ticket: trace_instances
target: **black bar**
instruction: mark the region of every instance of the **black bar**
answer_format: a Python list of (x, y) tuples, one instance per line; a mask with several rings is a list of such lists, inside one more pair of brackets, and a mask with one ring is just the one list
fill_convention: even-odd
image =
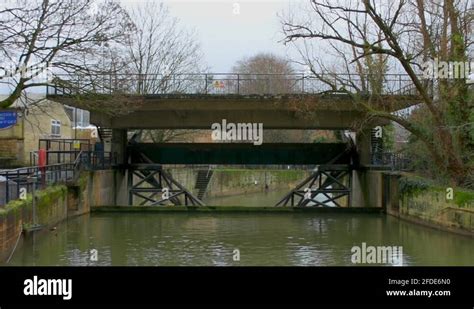
[[(402, 305), (415, 305), (419, 307), (442, 305), (446, 308), (472, 308), (474, 301), (472, 297), (472, 279), (474, 275), (474, 268), (470, 267), (296, 267), (188, 267), (182, 268), (150, 267), (4, 267), (0, 269), (0, 307), (8, 309), (10, 303), (35, 304), (77, 305), (90, 303), (101, 304), (113, 303), (124, 304), (143, 304), (147, 303), (164, 304), (218, 304), (222, 303), (243, 304), (339, 304), (354, 305), (358, 304), (377, 305), (383, 304)], [(60, 296), (25, 296), (23, 292), (25, 279), (33, 279), (33, 275), (43, 279), (72, 279), (72, 299), (65, 300)], [(450, 296), (387, 296), (387, 290), (409, 290), (450, 291)], [(449, 279), (449, 284), (422, 284), (423, 279)], [(407, 285), (389, 283), (389, 279), (396, 280), (409, 280)], [(420, 280), (418, 284), (411, 284), (412, 279)]]

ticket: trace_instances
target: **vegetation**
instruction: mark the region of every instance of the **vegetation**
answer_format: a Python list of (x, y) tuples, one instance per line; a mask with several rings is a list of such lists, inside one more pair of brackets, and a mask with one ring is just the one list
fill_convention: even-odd
[[(420, 144), (416, 156), (424, 159), (428, 169), (439, 178), (448, 178), (452, 184), (470, 187), (474, 187), (474, 125), (474, 101), (464, 78), (442, 79), (423, 75), (425, 66), (436, 61), (472, 61), (469, 50), (472, 46), (472, 24), (474, 16), (467, 0), (454, 1), (416, 0), (349, 1), (313, 0), (298, 13), (293, 12), (281, 20), (286, 43), (295, 44), (302, 57), (301, 63), (310, 69), (314, 76), (327, 85), (330, 91), (345, 93), (367, 112), (366, 119), (359, 126), (368, 126), (373, 119), (383, 119), (395, 122), (411, 133), (413, 141)], [(396, 90), (400, 93), (417, 93), (419, 97), (415, 113), (393, 113), (394, 103), (386, 100), (380, 93)], [(402, 73), (409, 76), (407, 82), (395, 81), (387, 73)], [(333, 55), (333, 62), (328, 59), (329, 55)], [(342, 72), (349, 73), (345, 75), (336, 74)]]
[[(42, 212), (47, 210), (52, 204), (53, 206), (53, 201), (59, 198), (64, 198), (67, 192), (66, 186), (62, 185), (55, 185), (36, 192), (37, 206), (38, 213), (40, 216)], [(3, 209), (0, 209), (0, 217), (6, 216), (10, 213), (17, 213), (21, 211), (25, 208), (32, 208), (32, 195), (28, 193), (26, 199), (22, 200), (19, 199), (10, 201)]]
[[(400, 178), (399, 183), (399, 190), (400, 194), (404, 195), (417, 196), (415, 195), (431, 192), (438, 192), (444, 195), (446, 194), (446, 186), (441, 186), (437, 183), (435, 181), (418, 176), (410, 175), (405, 175)], [(474, 191), (457, 187), (453, 187), (453, 201), (457, 206), (462, 208), (468, 205), (474, 206)]]

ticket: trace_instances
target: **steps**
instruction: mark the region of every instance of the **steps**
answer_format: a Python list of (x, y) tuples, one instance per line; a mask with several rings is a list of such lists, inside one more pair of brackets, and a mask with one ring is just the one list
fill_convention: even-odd
[(198, 172), (196, 180), (195, 189), (197, 189), (197, 195), (198, 199), (202, 200), (203, 197), (206, 192), (209, 183), (212, 176), (213, 172), (212, 170), (198, 170)]
[(112, 129), (108, 128), (98, 127), (98, 134), (101, 141), (104, 141), (106, 139), (111, 139), (112, 137)]

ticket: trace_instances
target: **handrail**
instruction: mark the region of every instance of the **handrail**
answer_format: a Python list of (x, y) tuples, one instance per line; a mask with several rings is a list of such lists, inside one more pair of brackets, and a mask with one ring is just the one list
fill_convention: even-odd
[(78, 154), (76, 158), (73, 163), (74, 164), (74, 168), (76, 168), (79, 164), (82, 161), (80, 160), (83, 152), (82, 149)]
[(14, 169), (0, 169), (0, 175), (3, 175), (5, 172), (9, 174), (13, 174), (18, 171), (23, 170), (27, 170), (44, 168), (60, 166), (64, 166), (72, 163), (59, 163), (57, 164), (51, 164), (43, 166), (32, 166), (22, 167)]
[[(342, 88), (346, 91), (355, 92), (372, 92), (370, 81), (373, 74), (337, 73), (322, 73), (318, 76), (301, 72), (290, 73), (286, 74), (272, 73), (220, 73), (186, 73), (164, 74), (157, 73), (145, 74), (132, 73), (128, 74), (121, 74), (99, 73), (93, 76), (80, 77), (66, 74), (57, 74), (52, 84), (47, 87), (47, 95), (65, 95), (87, 93), (109, 94), (113, 93), (138, 94), (167, 94), (171, 93), (188, 94), (288, 94), (325, 93), (329, 91), (338, 91)], [(406, 74), (389, 73), (384, 75), (381, 84), (380, 94), (391, 94), (412, 95), (412, 90), (416, 89), (410, 76)], [(334, 88), (328, 84), (334, 83)], [(52, 92), (48, 91), (51, 86)]]

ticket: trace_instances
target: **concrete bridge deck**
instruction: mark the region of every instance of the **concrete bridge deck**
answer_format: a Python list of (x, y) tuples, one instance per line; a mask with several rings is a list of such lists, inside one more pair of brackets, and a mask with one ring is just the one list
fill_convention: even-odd
[[(270, 95), (208, 95), (204, 94), (188, 95), (128, 95), (124, 96), (108, 95), (89, 95), (76, 96), (70, 95), (48, 95), (49, 99), (73, 106), (91, 111), (91, 123), (101, 127), (116, 129), (210, 129), (213, 123), (219, 123), (225, 118), (227, 122), (240, 123), (263, 123), (264, 129), (348, 129), (354, 126), (355, 122), (364, 118), (366, 114), (362, 102), (367, 103), (368, 98), (360, 97), (361, 103), (356, 103), (347, 95), (338, 94)], [(376, 105), (390, 111), (400, 110), (418, 103), (420, 99), (415, 95), (384, 95)], [(379, 120), (372, 125), (386, 124)]]
[[(59, 76), (55, 83), (47, 87), (47, 97), (55, 101), (91, 111), (91, 123), (104, 128), (121, 129), (209, 129), (213, 123), (220, 123), (222, 119), (236, 123), (263, 123), (265, 129), (347, 129), (353, 127), (355, 121), (363, 119), (366, 111), (363, 104), (393, 112), (418, 103), (420, 99), (409, 77), (401, 74), (387, 74), (378, 89), (374, 91), (369, 83), (370, 76), (361, 76), (357, 74), (324, 74), (319, 78), (303, 74), (247, 74), (225, 73), (205, 73), (201, 74), (176, 74), (172, 75), (152, 74), (105, 75), (95, 76), (92, 81), (83, 78), (63, 77)], [(385, 123), (379, 121), (373, 125)]]

